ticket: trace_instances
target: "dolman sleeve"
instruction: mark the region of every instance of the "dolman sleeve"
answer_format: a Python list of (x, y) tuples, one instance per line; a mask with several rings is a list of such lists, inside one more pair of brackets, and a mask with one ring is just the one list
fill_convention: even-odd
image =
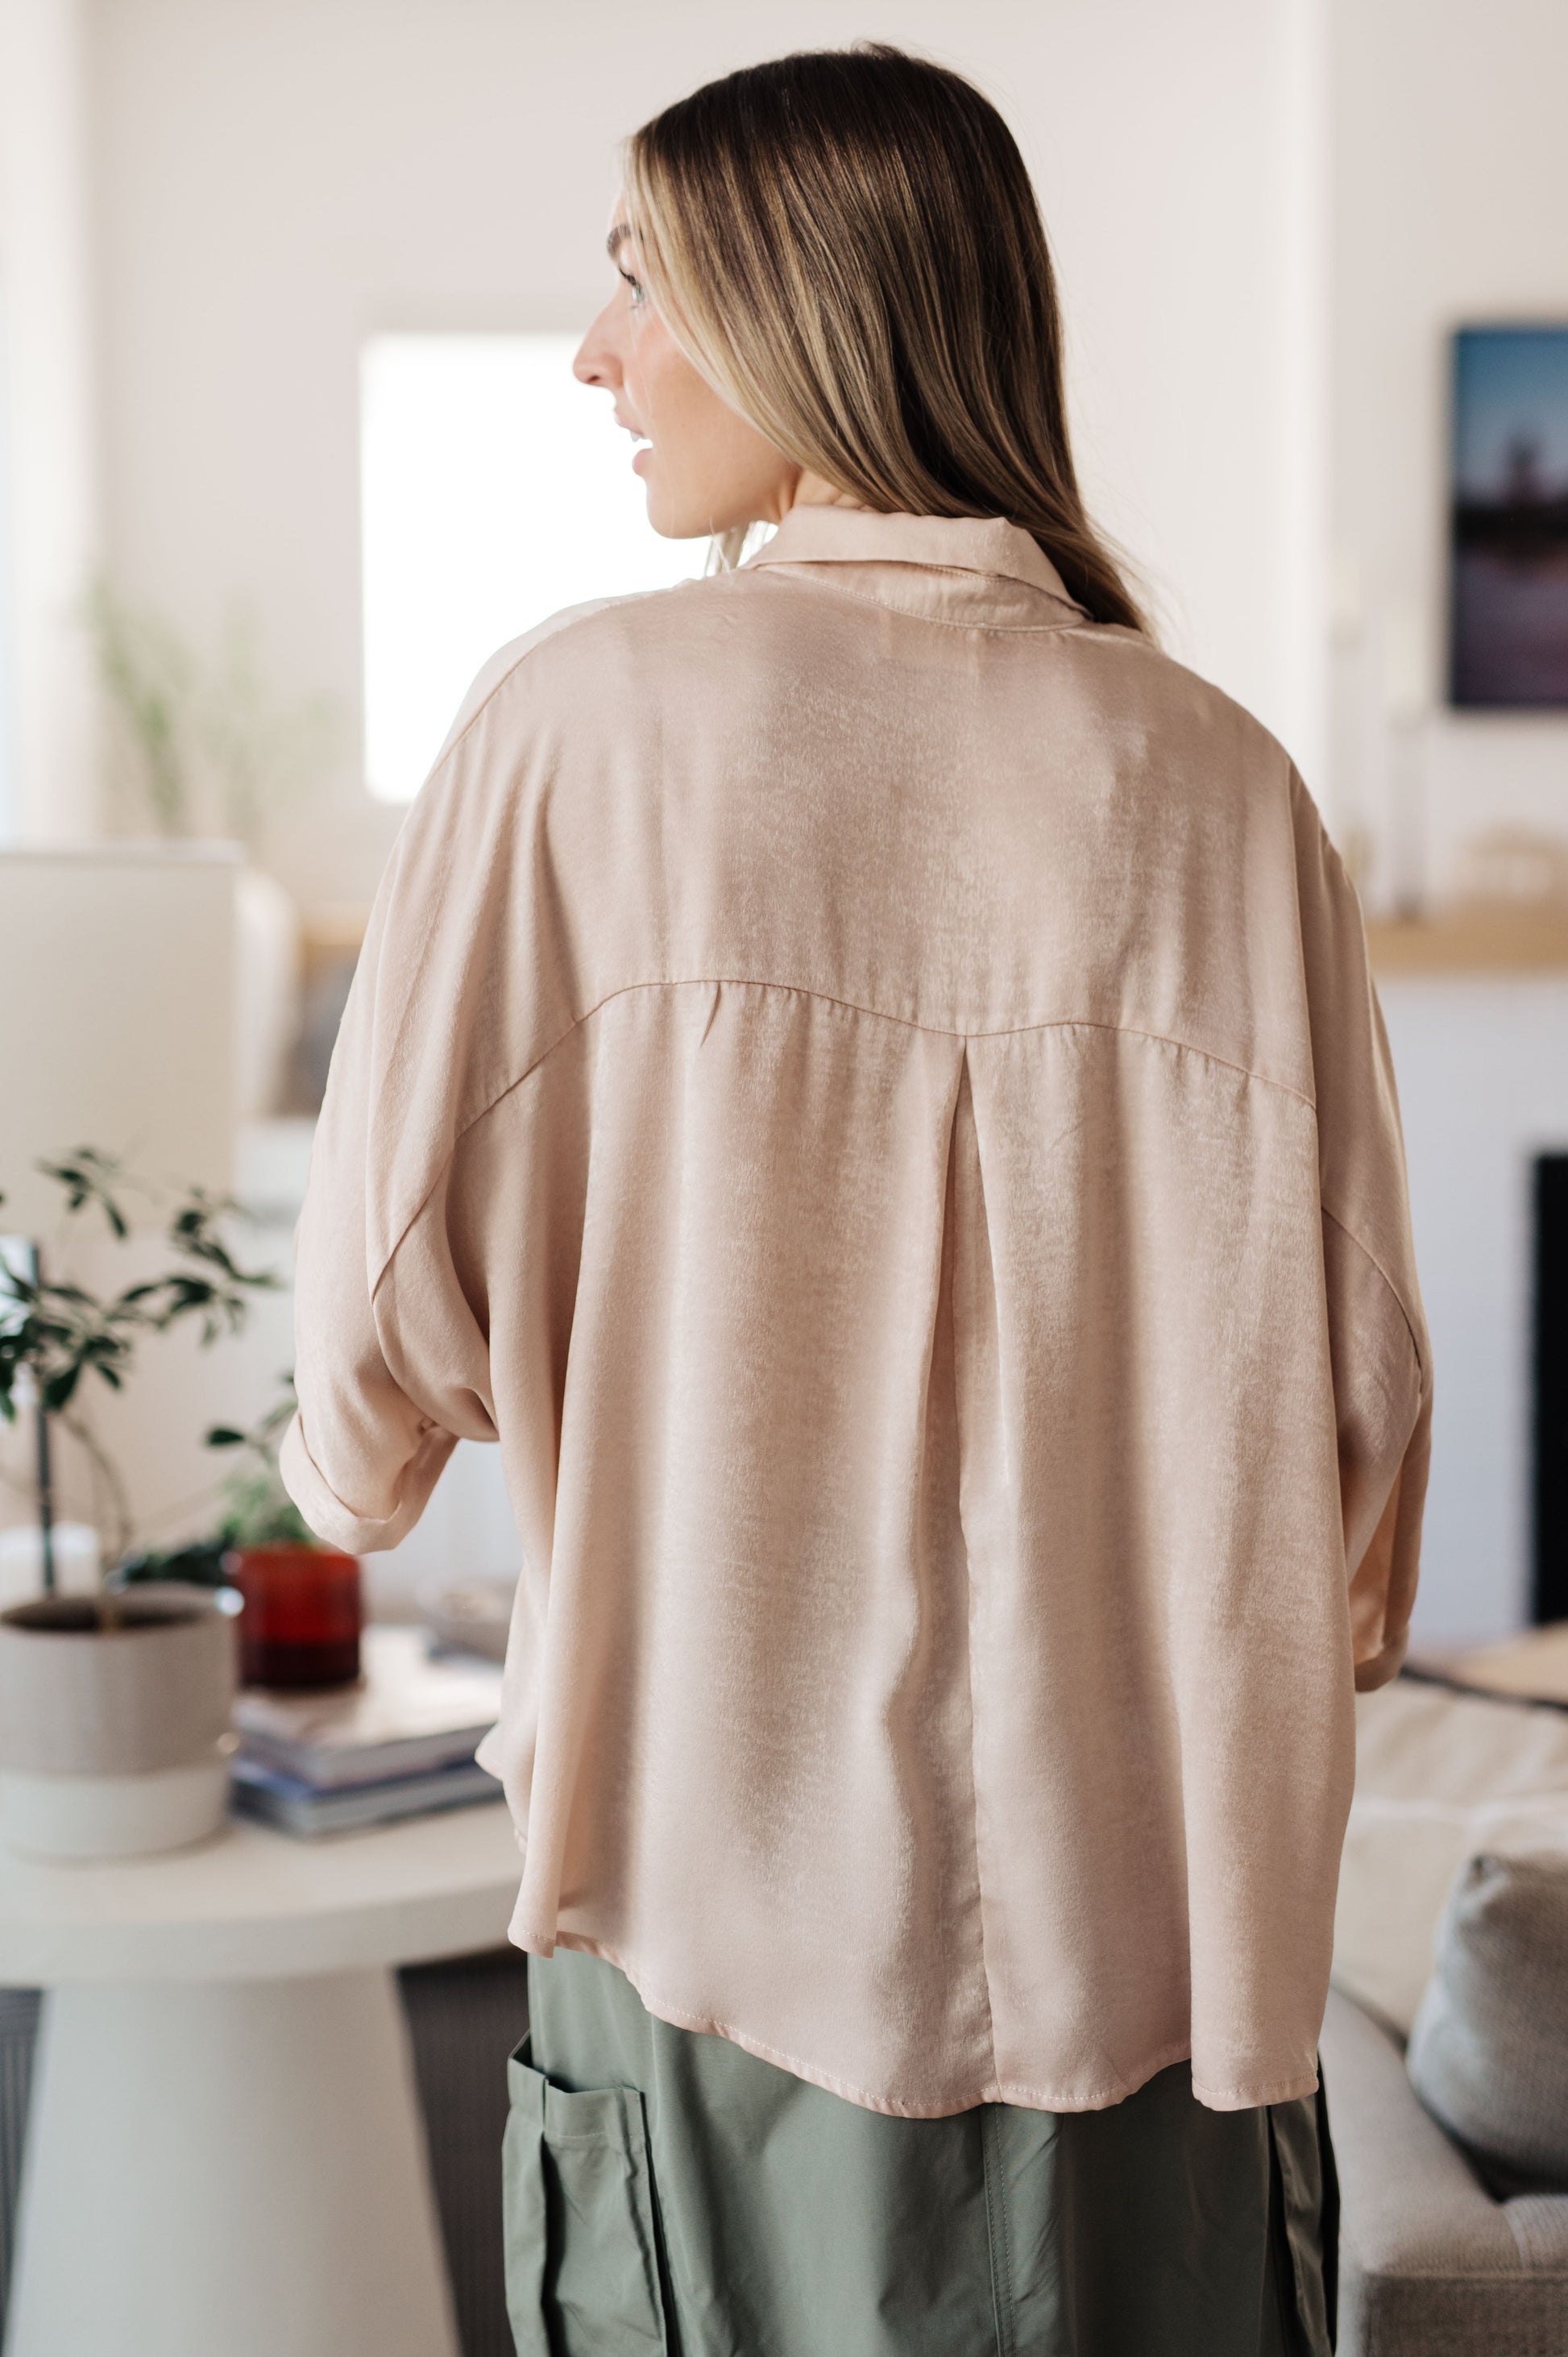
[(1299, 779), (1294, 780), (1302, 944), (1317, 1112), (1324, 1266), (1352, 1641), (1358, 1690), (1370, 1690), (1394, 1677), (1404, 1657), (1418, 1576), (1421, 1530), (1430, 1453), (1433, 1390), (1430, 1348), (1416, 1275), (1402, 1131), (1391, 1061), (1356, 892)]
[(459, 1168), (464, 1139), (574, 1024), (579, 943), (553, 866), (551, 813), (561, 778), (565, 722), (532, 657), (545, 641), (620, 601), (600, 599), (560, 611), (501, 650), (479, 673), (399, 834), (376, 899), (333, 1056), (295, 1243), (295, 1378), (300, 1406), (280, 1452), (281, 1475), (310, 1528), (353, 1553), (392, 1547), (414, 1526), (457, 1438), (497, 1439), (488, 1292), (490, 1259), (503, 1245), (487, 1228), (485, 1204), (463, 1198)]
[(529, 921), (530, 863), (519, 847), (540, 800), (520, 657), (557, 624), (555, 618), (482, 672), (397, 839), (373, 907), (333, 1055), (295, 1240), (295, 1378), (299, 1407), (280, 1451), (281, 1476), (309, 1527), (325, 1540), (358, 1554), (396, 1545), (416, 1523), (457, 1438), (496, 1439), (482, 1236), (449, 1199), (460, 1139), (512, 1082), (564, 1016), (542, 972), (539, 930)]
[[(357, 1554), (395, 1545), (415, 1523), (458, 1437), (493, 1438), (486, 1339), (460, 1282), (442, 1222), (426, 1212), (443, 1163), (442, 1140), (458, 1126), (463, 1078), (455, 1064), (461, 963), (439, 837), (450, 828), (452, 794), (432, 782), (404, 825), (376, 899), (334, 1051), (295, 1240), (295, 1379), (299, 1407), (280, 1452), (282, 1478), (308, 1525), (323, 1539)], [(394, 1254), (401, 1316), (390, 1320), (385, 1296)]]

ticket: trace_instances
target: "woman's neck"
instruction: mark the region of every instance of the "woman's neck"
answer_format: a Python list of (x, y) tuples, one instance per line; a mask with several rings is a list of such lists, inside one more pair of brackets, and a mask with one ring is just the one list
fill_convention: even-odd
[(797, 479), (791, 495), (781, 512), (788, 512), (790, 507), (811, 506), (832, 506), (856, 510), (863, 509), (865, 503), (853, 495), (839, 489), (808, 469), (803, 469)]

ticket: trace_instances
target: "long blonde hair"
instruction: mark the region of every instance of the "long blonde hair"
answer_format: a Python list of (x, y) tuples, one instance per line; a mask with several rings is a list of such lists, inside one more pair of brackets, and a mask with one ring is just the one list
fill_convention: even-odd
[(1072, 459), (1063, 390), (1061, 323), (1050, 256), (1036, 199), (1017, 145), (994, 106), (957, 73), (886, 44), (798, 53), (715, 80), (654, 117), (628, 140), (624, 162), (628, 214), (648, 288), (701, 372), (767, 437), (794, 460), (879, 512), (1004, 517), (1031, 533), (1078, 602), (1097, 620), (1146, 628), (1115, 557), (1087, 517)]

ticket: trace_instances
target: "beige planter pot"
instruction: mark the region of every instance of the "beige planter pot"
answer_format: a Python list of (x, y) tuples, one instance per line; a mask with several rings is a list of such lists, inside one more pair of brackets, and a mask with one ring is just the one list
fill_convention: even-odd
[(221, 1823), (227, 1803), (231, 1717), (237, 1672), (237, 1625), (229, 1598), (181, 1585), (162, 1584), (132, 1589), (118, 1598), (119, 1625), (101, 1627), (94, 1599), (76, 1596), (39, 1598), (0, 1613), (0, 1839), (31, 1855), (83, 1858), (134, 1855), (177, 1847), (204, 1837)]

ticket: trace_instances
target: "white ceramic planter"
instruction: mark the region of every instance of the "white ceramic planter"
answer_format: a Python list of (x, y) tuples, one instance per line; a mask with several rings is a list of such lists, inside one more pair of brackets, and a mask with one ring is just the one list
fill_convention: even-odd
[(118, 1625), (99, 1626), (94, 1599), (80, 1597), (38, 1598), (0, 1614), (0, 1839), (34, 1856), (79, 1858), (122, 1857), (181, 1846), (209, 1835), (222, 1820), (227, 1802), (231, 1715), (237, 1673), (237, 1624), (229, 1597), (171, 1583), (132, 1588), (118, 1597)]

